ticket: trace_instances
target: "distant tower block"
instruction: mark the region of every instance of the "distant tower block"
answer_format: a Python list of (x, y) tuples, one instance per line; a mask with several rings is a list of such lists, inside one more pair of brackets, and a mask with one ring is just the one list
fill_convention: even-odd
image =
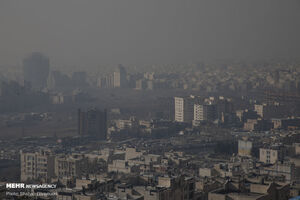
[(107, 136), (107, 114), (106, 110), (102, 111), (97, 109), (92, 109), (84, 112), (79, 109), (78, 112), (78, 134), (83, 136), (86, 135), (92, 136), (98, 139), (102, 140), (106, 140)]
[(36, 52), (38, 53), (33, 53), (28, 57), (26, 57), (23, 61), (23, 71), (24, 81), (25, 83), (29, 83), (33, 89), (42, 89), (46, 86), (49, 73), (50, 64), (49, 63), (49, 58), (40, 53)]
[(121, 65), (119, 65), (117, 69), (114, 73), (113, 76), (114, 84), (114, 88), (125, 88), (127, 85), (127, 73), (125, 68)]

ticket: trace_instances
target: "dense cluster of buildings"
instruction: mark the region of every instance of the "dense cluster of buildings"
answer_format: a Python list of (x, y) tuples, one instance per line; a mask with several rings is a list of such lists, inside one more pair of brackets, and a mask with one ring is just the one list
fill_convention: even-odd
[(192, 95), (187, 97), (174, 97), (174, 118), (176, 122), (192, 123), (194, 126), (198, 126), (205, 122), (220, 124), (233, 128), (242, 128), (246, 131), (267, 131), (275, 129), (297, 129), (300, 125), (299, 113), (294, 114), (289, 111), (290, 106), (277, 103), (270, 104), (264, 103), (261, 104), (257, 103), (249, 103), (245, 109), (241, 110), (235, 108), (235, 102), (231, 99), (222, 97), (214, 98), (216, 97), (204, 98)]
[[(252, 64), (234, 62), (230, 64), (210, 64), (153, 66), (144, 71), (120, 65), (107, 73), (88, 73), (81, 71), (64, 72), (50, 69), (50, 60), (42, 53), (34, 53), (23, 60), (22, 78), (15, 78), (14, 82), (0, 76), (0, 126), (8, 135), (20, 133), (20, 137), (0, 140), (0, 199), (6, 198), (15, 199), (14, 195), (8, 196), (4, 193), (11, 190), (5, 187), (5, 183), (10, 181), (36, 184), (41, 183), (54, 184), (55, 188), (44, 190), (30, 190), (45, 194), (39, 199), (78, 200), (121, 200), (126, 199), (149, 200), (287, 200), (292, 197), (300, 196), (300, 144), (299, 63), (263, 63), (259, 62)], [(8, 167), (13, 174), (7, 173)], [(34, 129), (38, 133), (33, 136)]]
[[(181, 151), (177, 150), (179, 145), (167, 139), (149, 141), (136, 140), (126, 143), (120, 143), (102, 144), (103, 148), (88, 145), (84, 148), (75, 145), (70, 152), (58, 152), (60, 148), (46, 148), (41, 146), (33, 149), (28, 147), (20, 151), (20, 181), (27, 183), (36, 183), (40, 182), (56, 184), (56, 188), (42, 192), (56, 193), (55, 199), (116, 199), (174, 200), (213, 200), (226, 199), (247, 200), (251, 199), (256, 200), (266, 199), (279, 200), (287, 200), (294, 196), (300, 195), (300, 143), (294, 143), (290, 145), (281, 143), (274, 143), (274, 141), (282, 140), (283, 136), (275, 135), (271, 137), (265, 135), (258, 142), (253, 136), (239, 137), (237, 145), (237, 153), (230, 155), (216, 155), (211, 151), (190, 153), (189, 149)], [(258, 156), (254, 153), (258, 149)], [(186, 146), (192, 146), (189, 142)], [(290, 134), (284, 137), (291, 137)]]
[[(253, 63), (239, 62), (212, 64), (198, 63), (200, 64), (174, 65), (162, 65), (146, 66), (150, 70), (145, 69), (143, 73), (138, 72), (127, 74), (128, 87), (142, 90), (145, 89), (161, 89), (165, 88), (172, 89), (179, 89), (201, 91), (211, 93), (222, 92), (234, 94), (236, 92), (246, 95), (254, 91), (265, 89), (282, 93), (286, 96), (300, 92), (299, 81), (299, 64), (295, 63), (288, 63), (282, 62), (271, 61), (267, 62), (257, 62)], [(113, 84), (105, 84), (108, 83), (113, 83), (114, 73), (112, 74), (98, 79), (98, 83), (106, 83), (104, 84), (98, 84), (98, 86), (108, 88), (114, 88)]]

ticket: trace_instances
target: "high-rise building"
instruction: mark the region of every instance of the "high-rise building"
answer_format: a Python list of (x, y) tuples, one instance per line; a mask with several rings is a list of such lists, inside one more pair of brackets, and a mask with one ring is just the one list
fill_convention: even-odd
[(44, 55), (40, 53), (32, 53), (31, 55), (23, 60), (23, 70), (24, 82), (30, 83), (31, 87), (35, 89), (41, 89), (47, 86), (47, 80), (49, 73), (49, 67), (50, 69), (49, 59)]
[(105, 140), (107, 136), (107, 114), (106, 110), (102, 111), (101, 111), (97, 109), (92, 109), (85, 112), (84, 112), (79, 109), (78, 112), (78, 134), (81, 135), (87, 135), (95, 137), (98, 139)]
[(136, 88), (134, 89), (138, 90), (142, 90), (146, 89), (147, 85), (147, 82), (145, 80), (141, 79), (140, 79), (136, 81)]
[(21, 181), (34, 180), (48, 181), (49, 179), (50, 178), (54, 176), (54, 156), (52, 156), (51, 152), (42, 150), (38, 152), (20, 152), (21, 175)]
[(193, 96), (189, 96), (191, 97), (175, 97), (175, 121), (180, 122), (192, 122), (194, 117), (194, 107), (195, 97)]
[(97, 87), (102, 88), (113, 88), (114, 86), (114, 74), (109, 74), (111, 75), (108, 75), (104, 77), (99, 78), (97, 82)]
[(273, 164), (277, 162), (278, 161), (282, 161), (284, 157), (284, 150), (285, 149), (276, 147), (277, 148), (260, 148), (259, 161), (262, 162), (269, 164)]
[(217, 118), (217, 114), (216, 105), (211, 105), (203, 104), (205, 105), (198, 104), (194, 104), (194, 120), (197, 121), (213, 121)]
[(287, 106), (270, 104), (256, 104), (255, 106), (254, 104), (254, 109), (260, 117), (264, 119), (279, 118), (288, 117), (289, 112), (288, 111)]
[(215, 103), (217, 107), (218, 119), (221, 120), (224, 115), (230, 113), (234, 112), (233, 111), (233, 104), (231, 99), (225, 98), (223, 96), (219, 96), (219, 98), (215, 100)]
[(113, 76), (114, 84), (114, 88), (123, 88), (127, 86), (127, 73), (125, 68), (121, 65), (120, 64), (115, 72), (114, 72)]
[(75, 156), (67, 155), (69, 156), (64, 155), (60, 155), (55, 157), (55, 166), (54, 168), (55, 176), (59, 178), (68, 177), (68, 178), (77, 177), (82, 174), (81, 173), (80, 164), (84, 161), (83, 156)]

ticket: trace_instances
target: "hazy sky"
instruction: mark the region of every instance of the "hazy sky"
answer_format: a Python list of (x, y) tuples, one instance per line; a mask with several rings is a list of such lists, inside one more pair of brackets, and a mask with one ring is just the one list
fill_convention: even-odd
[(17, 64), (21, 63), (22, 58), (33, 51), (39, 51), (48, 55), (54, 65), (66, 65), (95, 66), (99, 64), (116, 64), (186, 63), (199, 61), (203, 59), (255, 57), (259, 58), (266, 57), (287, 56), (300, 57), (300, 0), (294, 0), (144, 0), (10, 0), (0, 0), (0, 64)]

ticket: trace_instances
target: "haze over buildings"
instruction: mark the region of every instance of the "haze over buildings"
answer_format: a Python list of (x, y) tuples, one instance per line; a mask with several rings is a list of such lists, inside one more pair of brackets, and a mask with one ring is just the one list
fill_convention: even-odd
[(243, 1), (233, 0), (222, 1), (216, 0), (192, 1), (170, 0), (164, 1), (156, 0), (150, 1), (130, 0), (120, 1), (112, 0), (95, 1), (67, 0), (63, 1), (57, 0), (45, 1), (33, 0), (19, 1), (3, 0), (0, 4), (0, 21), (1, 27), (0, 46), (0, 65), (17, 65), (26, 55), (37, 51), (42, 52), (49, 56), (53, 65), (57, 67), (69, 66), (80, 67), (93, 67), (103, 64), (120, 64), (187, 63), (211, 59), (220, 59), (224, 58), (237, 59), (249, 58), (258, 59), (269, 57), (274, 58), (282, 57), (284, 58), (295, 57), (299, 58), (300, 47), (299, 42), (300, 28), (300, 3), (296, 0), (285, 1), (277, 0), (268, 0), (264, 1), (254, 0)]
[(213, 0), (195, 1), (173, 0), (121, 0), (89, 0), (53, 0), (49, 1), (29, 0), (24, 1), (2, 0), (0, 7), (0, 199), (31, 199), (118, 200), (122, 199), (141, 200), (283, 200), (300, 197), (300, 23), (299, 1), (257, 0), (240, 1), (236, 0)]

